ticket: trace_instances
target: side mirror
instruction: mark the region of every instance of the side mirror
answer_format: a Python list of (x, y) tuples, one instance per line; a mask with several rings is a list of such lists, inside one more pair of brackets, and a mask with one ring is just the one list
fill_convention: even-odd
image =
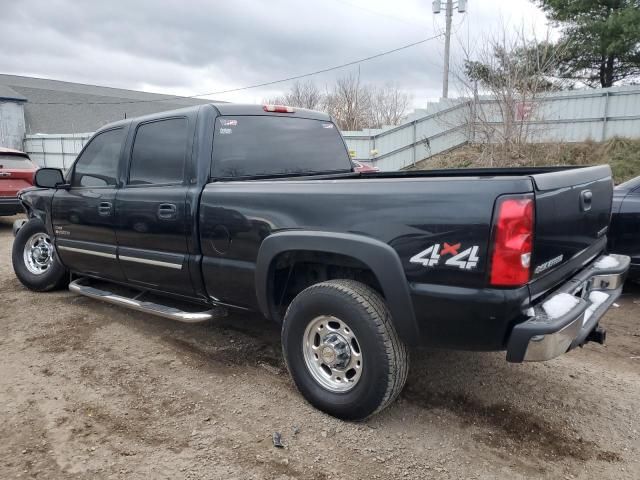
[(34, 182), (37, 187), (46, 188), (64, 188), (68, 186), (65, 181), (62, 170), (55, 168), (42, 168), (36, 171), (35, 176)]

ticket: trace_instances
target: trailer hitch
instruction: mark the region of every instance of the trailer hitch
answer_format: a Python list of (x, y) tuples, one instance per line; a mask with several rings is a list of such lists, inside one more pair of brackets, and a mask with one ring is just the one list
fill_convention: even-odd
[(606, 330), (598, 325), (588, 334), (581, 346), (585, 344), (590, 342), (594, 342), (604, 346), (606, 339)]

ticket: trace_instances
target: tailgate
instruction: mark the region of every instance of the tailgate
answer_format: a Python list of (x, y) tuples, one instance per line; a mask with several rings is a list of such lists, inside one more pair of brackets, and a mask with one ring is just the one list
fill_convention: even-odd
[(35, 171), (35, 167), (26, 154), (15, 151), (3, 151), (0, 148), (0, 197), (16, 197), (18, 191), (32, 186)]
[(0, 168), (0, 197), (16, 197), (18, 191), (32, 186), (34, 171), (32, 170), (26, 170), (4, 169)]
[(536, 209), (535, 236), (532, 263), (532, 278), (536, 279), (570, 263), (575, 263), (576, 269), (596, 253), (594, 249), (600, 250), (599, 245), (604, 246), (605, 238), (610, 219), (613, 185), (610, 166), (596, 166), (592, 167), (570, 169), (531, 175), (535, 187)]

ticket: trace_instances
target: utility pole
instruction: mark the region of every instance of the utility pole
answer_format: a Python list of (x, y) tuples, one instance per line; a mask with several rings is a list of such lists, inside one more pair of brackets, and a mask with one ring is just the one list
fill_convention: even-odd
[[(444, 7), (445, 9), (445, 41), (444, 62), (443, 75), (442, 98), (448, 98), (449, 69), (450, 49), (451, 28), (454, 4), (454, 0), (446, 0)], [(440, 13), (442, 6), (442, 0), (433, 0), (433, 13), (436, 14)], [(466, 0), (457, 0), (457, 8), (459, 13), (464, 13), (466, 10)]]
[(443, 73), (442, 98), (448, 98), (448, 91), (449, 69), (450, 47), (451, 28), (453, 11), (453, 0), (447, 0), (446, 5), (446, 9), (445, 16), (446, 14), (445, 40), (444, 63)]

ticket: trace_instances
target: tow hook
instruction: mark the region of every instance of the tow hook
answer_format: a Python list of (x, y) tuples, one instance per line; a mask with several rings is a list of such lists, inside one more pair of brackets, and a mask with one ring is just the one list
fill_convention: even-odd
[(599, 344), (604, 345), (606, 340), (606, 330), (599, 326), (596, 326), (587, 336), (585, 339), (584, 344), (590, 342), (594, 342)]

